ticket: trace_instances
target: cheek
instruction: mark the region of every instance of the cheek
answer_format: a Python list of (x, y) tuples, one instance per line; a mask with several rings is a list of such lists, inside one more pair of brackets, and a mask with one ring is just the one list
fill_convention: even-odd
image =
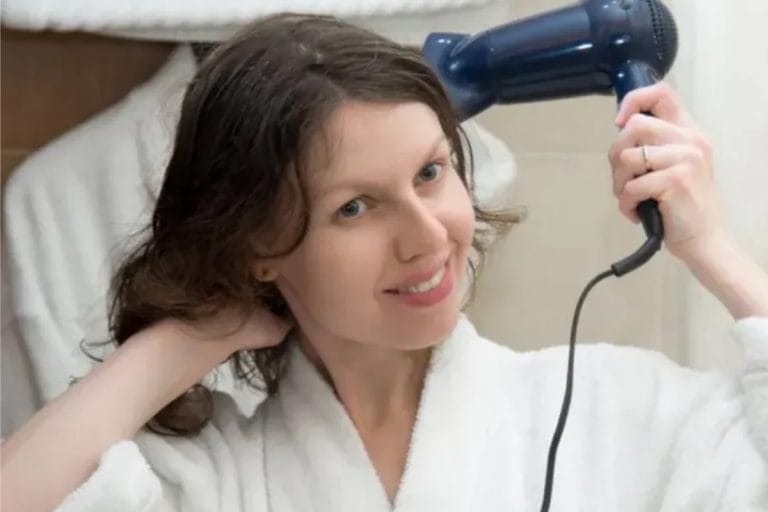
[(446, 223), (451, 234), (451, 238), (465, 250), (468, 250), (473, 240), (476, 225), (475, 222), (475, 216), (471, 197), (457, 175), (444, 204), (449, 207), (445, 213)]
[(344, 300), (351, 296), (358, 296), (371, 290), (371, 285), (376, 279), (376, 269), (382, 268), (381, 258), (385, 252), (381, 246), (379, 238), (370, 234), (366, 236), (354, 236), (351, 231), (347, 234), (336, 232), (332, 234), (319, 230), (307, 236), (303, 243), (301, 254), (292, 254), (290, 264), (285, 268), (285, 277), (294, 291), (293, 301), (300, 300), (309, 310), (322, 310)]

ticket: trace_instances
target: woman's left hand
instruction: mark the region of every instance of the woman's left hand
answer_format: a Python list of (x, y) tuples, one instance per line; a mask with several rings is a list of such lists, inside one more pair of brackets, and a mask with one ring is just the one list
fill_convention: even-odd
[(615, 121), (621, 132), (610, 149), (609, 158), (613, 172), (614, 193), (618, 199), (621, 213), (638, 223), (635, 208), (641, 201), (652, 198), (658, 202), (664, 228), (664, 242), (670, 253), (683, 261), (701, 283), (715, 295), (737, 319), (749, 316), (768, 316), (768, 275), (752, 257), (738, 247), (727, 228), (724, 210), (714, 176), (711, 144), (694, 124), (671, 87), (664, 82), (630, 92), (623, 100)]
[(712, 149), (709, 141), (697, 128), (680, 102), (674, 90), (667, 83), (661, 82), (652, 86), (637, 89), (627, 94), (623, 100), (615, 121), (621, 132), (609, 150), (609, 158), (613, 172), (613, 191), (619, 202), (619, 210), (633, 222), (639, 222), (635, 209), (639, 202), (650, 198), (657, 199), (663, 220), (665, 245), (670, 253), (686, 262), (697, 257), (697, 253), (721, 238), (726, 239), (725, 217), (720, 196), (714, 179)]

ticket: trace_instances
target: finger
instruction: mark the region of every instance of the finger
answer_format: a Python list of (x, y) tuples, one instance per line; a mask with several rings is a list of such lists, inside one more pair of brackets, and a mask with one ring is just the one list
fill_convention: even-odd
[(679, 165), (660, 171), (648, 173), (627, 182), (619, 196), (619, 209), (626, 216), (637, 223), (638, 218), (635, 209), (639, 203), (648, 199), (656, 199), (663, 214), (670, 195), (679, 189), (684, 187), (690, 173), (690, 168), (684, 165)]
[(681, 103), (675, 90), (667, 82), (660, 82), (653, 85), (636, 89), (627, 94), (622, 101), (615, 121), (618, 126), (623, 127), (633, 114), (644, 112), (649, 112), (654, 116), (669, 122), (682, 126), (693, 126), (692, 120)]
[(680, 144), (699, 144), (695, 131), (688, 128), (681, 127), (664, 120), (640, 113), (633, 115), (621, 131), (609, 151), (609, 158), (613, 161), (626, 148), (638, 147), (644, 144), (649, 145)]
[(672, 144), (659, 146), (645, 145), (645, 158), (643, 154), (643, 146), (624, 149), (618, 157), (618, 163), (613, 170), (613, 193), (617, 197), (623, 190), (627, 182), (650, 171), (660, 171), (686, 162), (692, 164), (692, 167), (708, 170), (710, 166), (706, 165), (704, 153), (695, 146), (680, 144)]

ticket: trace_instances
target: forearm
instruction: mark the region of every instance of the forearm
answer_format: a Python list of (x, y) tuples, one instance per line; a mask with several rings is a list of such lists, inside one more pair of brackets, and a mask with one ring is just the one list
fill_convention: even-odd
[(710, 242), (708, 246), (698, 251), (696, 257), (685, 261), (687, 266), (701, 283), (718, 298), (735, 319), (758, 316), (768, 317), (768, 274), (765, 269), (761, 268), (753, 258), (734, 243), (727, 241), (719, 240)]
[(2, 509), (9, 511), (47, 511), (52, 509), (84, 481), (96, 468), (101, 455), (107, 448), (119, 440), (133, 437), (140, 428), (163, 407), (198, 381), (227, 356), (217, 344), (189, 341), (167, 324), (161, 324), (140, 333), (127, 341), (92, 372), (40, 411), (2, 445)]

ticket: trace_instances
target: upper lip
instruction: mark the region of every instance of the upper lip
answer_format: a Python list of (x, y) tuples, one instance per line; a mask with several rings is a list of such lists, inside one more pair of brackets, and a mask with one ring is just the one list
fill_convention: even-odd
[(411, 274), (408, 276), (395, 286), (387, 289), (387, 291), (392, 291), (404, 289), (426, 281), (432, 277), (443, 267), (447, 264), (448, 259), (444, 258), (440, 263), (431, 265), (424, 270)]

